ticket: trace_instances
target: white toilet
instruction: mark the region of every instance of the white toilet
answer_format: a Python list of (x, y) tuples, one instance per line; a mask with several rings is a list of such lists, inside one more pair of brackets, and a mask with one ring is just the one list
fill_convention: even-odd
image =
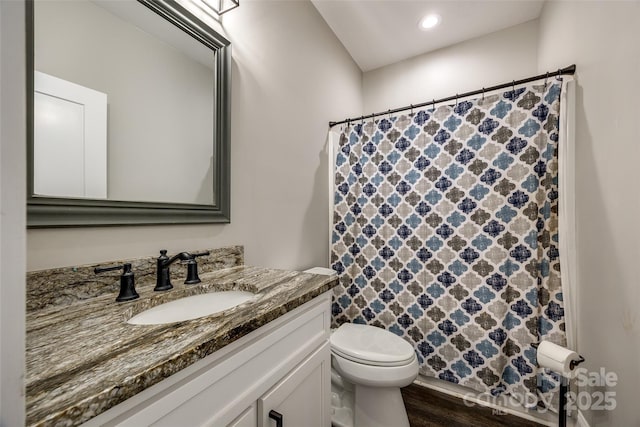
[[(330, 341), (331, 351), (332, 425), (336, 427), (410, 427), (400, 389), (411, 384), (418, 374), (419, 367), (414, 349), (409, 343), (391, 332), (372, 326), (350, 323), (346, 323), (331, 332)], [(317, 267), (304, 271), (310, 273), (330, 275), (335, 271), (325, 268)]]
[(380, 328), (364, 325), (347, 323), (332, 332), (330, 339), (332, 358), (332, 405), (333, 413), (332, 422), (335, 427), (410, 427), (401, 394), (400, 388), (411, 384), (418, 374), (418, 362), (413, 348), (409, 343), (392, 333)]

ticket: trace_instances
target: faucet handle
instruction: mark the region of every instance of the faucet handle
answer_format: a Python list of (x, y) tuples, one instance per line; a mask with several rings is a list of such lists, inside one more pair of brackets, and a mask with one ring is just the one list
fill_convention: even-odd
[(120, 291), (116, 301), (121, 302), (133, 300), (139, 298), (139, 296), (135, 289), (135, 279), (134, 274), (132, 271), (132, 266), (129, 262), (124, 264), (110, 267), (98, 267), (94, 268), (94, 273), (97, 274), (108, 271), (123, 270), (123, 272), (120, 278)]
[(165, 291), (169, 290), (173, 288), (170, 278), (170, 271), (168, 266), (165, 266), (165, 262), (169, 260), (166, 249), (160, 249), (160, 255), (157, 259), (157, 281), (155, 286), (154, 291)]
[(202, 282), (198, 275), (197, 264), (195, 258), (197, 257), (209, 255), (210, 254), (209, 250), (204, 252), (191, 254), (191, 259), (186, 260), (187, 268), (187, 277), (184, 283), (187, 284), (196, 284)]

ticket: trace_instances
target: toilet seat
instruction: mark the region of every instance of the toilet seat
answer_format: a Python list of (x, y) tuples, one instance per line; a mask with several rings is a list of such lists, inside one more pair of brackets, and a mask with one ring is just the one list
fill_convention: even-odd
[(412, 363), (416, 359), (413, 347), (403, 339), (386, 330), (372, 326), (349, 323), (345, 323), (332, 333), (330, 339), (331, 349), (334, 354), (348, 360), (358, 363), (371, 366), (390, 367), (404, 366)]
[(356, 386), (385, 387), (404, 387), (412, 383), (418, 375), (418, 364), (416, 357), (408, 364), (400, 366), (374, 366), (356, 362), (349, 360), (333, 353), (332, 356), (332, 366), (342, 377)]

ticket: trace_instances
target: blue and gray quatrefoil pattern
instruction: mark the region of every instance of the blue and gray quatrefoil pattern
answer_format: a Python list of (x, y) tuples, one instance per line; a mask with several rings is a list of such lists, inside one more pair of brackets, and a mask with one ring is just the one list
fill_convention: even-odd
[(536, 350), (530, 345), (544, 339), (565, 345), (564, 320), (558, 256), (558, 175), (557, 148), (561, 83), (557, 80), (549, 84), (519, 88), (500, 94), (392, 117), (384, 117), (349, 126), (342, 133), (336, 160), (334, 217), (331, 264), (340, 277), (333, 304), (334, 325), (351, 322), (375, 325), (393, 332), (414, 345), (419, 360), (421, 373), (495, 395), (504, 392), (517, 395), (547, 393), (557, 383), (536, 368)]

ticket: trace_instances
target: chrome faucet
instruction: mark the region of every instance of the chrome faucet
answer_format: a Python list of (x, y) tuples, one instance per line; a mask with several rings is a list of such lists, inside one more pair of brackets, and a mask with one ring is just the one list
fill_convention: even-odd
[(170, 258), (167, 255), (167, 250), (164, 249), (160, 251), (160, 255), (157, 259), (157, 282), (154, 291), (164, 291), (172, 289), (173, 287), (170, 280), (170, 265), (176, 261), (176, 260), (185, 261), (187, 266), (187, 277), (184, 283), (187, 284), (196, 284), (201, 282), (201, 281), (198, 275), (196, 257), (208, 255), (211, 253), (207, 251), (200, 253), (191, 254), (187, 252), (182, 252), (177, 254)]

